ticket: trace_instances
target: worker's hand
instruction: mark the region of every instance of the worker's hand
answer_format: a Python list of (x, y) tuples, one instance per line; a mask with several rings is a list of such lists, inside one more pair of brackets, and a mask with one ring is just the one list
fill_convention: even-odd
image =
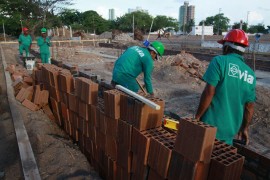
[(240, 140), (247, 143), (245, 144), (248, 145), (249, 144), (249, 140), (248, 129), (240, 129), (240, 131), (239, 131), (237, 136), (238, 140)]

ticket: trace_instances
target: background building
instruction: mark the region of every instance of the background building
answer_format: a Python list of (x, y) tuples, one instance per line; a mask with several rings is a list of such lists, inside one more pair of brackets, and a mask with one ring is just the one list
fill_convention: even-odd
[(141, 7), (137, 7), (134, 9), (130, 8), (128, 9), (128, 13), (137, 12), (135, 11), (140, 11), (146, 13), (148, 13), (148, 10), (142, 9)]
[(115, 20), (115, 10), (113, 9), (109, 9), (109, 20)]
[[(190, 35), (202, 35), (203, 29), (202, 30), (203, 26), (193, 26), (192, 28), (192, 32), (191, 30)], [(212, 35), (214, 34), (213, 27), (214, 26), (204, 26), (204, 35)]]
[(194, 20), (195, 14), (195, 6), (191, 5), (189, 7), (189, 3), (190, 2), (186, 1), (185, 0), (184, 5), (180, 6), (179, 11), (179, 26), (182, 31), (185, 31), (185, 28), (181, 29), (182, 26), (187, 24), (190, 20)]

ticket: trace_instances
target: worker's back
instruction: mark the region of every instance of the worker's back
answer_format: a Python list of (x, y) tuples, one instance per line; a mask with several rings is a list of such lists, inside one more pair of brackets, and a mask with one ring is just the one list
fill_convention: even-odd
[(219, 139), (232, 139), (239, 129), (242, 123), (244, 107), (245, 103), (249, 102), (253, 102), (255, 99), (255, 90), (256, 78), (254, 72), (245, 64), (242, 56), (237, 54), (231, 53), (232, 54), (218, 56), (213, 59), (210, 64), (208, 69), (203, 78), (211, 85), (216, 87), (214, 96), (212, 102), (206, 112), (202, 117), (203, 121), (212, 125), (219, 127), (217, 137)]
[(138, 47), (139, 46), (135, 46), (128, 48), (119, 58), (115, 63), (113, 71), (113, 76), (112, 80), (120, 84), (124, 85), (135, 92), (138, 91), (137, 83), (135, 81), (136, 78), (140, 73), (145, 72), (151, 76), (151, 73), (153, 69), (153, 61), (151, 56), (149, 52), (146, 48)]

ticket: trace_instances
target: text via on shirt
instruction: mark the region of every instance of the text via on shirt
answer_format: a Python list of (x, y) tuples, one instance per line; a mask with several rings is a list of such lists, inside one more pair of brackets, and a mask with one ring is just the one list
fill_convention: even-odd
[(249, 72), (246, 69), (243, 73), (240, 69), (239, 66), (235, 64), (229, 63), (229, 70), (228, 75), (235, 78), (239, 78), (239, 79), (244, 81), (250, 84), (253, 84), (254, 78), (254, 76), (253, 76), (247, 73)]
[(140, 57), (144, 57), (145, 55), (143, 51), (139, 49), (140, 48), (136, 46), (132, 48), (138, 53)]

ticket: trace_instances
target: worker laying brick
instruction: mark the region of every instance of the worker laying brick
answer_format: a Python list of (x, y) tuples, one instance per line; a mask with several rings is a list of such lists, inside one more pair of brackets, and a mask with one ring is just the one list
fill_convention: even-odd
[(203, 77), (207, 84), (202, 94), (199, 106), (195, 118), (203, 121), (218, 128), (217, 133), (217, 139), (224, 141), (229, 144), (231, 144), (234, 137), (238, 132), (238, 138), (246, 143), (249, 141), (248, 131), (248, 127), (252, 118), (254, 110), (255, 92), (256, 78), (254, 73), (249, 66), (245, 64), (243, 56), (245, 49), (248, 45), (248, 38), (243, 30), (235, 29), (229, 32), (223, 39), (217, 42), (223, 45), (223, 55), (217, 56), (213, 58), (206, 72)]
[(128, 48), (119, 58), (115, 63), (114, 67), (113, 72), (112, 84), (115, 85), (119, 84), (135, 92), (138, 92), (139, 88), (139, 86), (136, 80), (136, 79), (139, 74), (143, 72), (144, 74), (144, 84), (145, 82), (147, 92), (152, 95), (154, 94), (152, 84), (151, 78), (154, 65), (153, 61), (158, 59), (158, 56), (162, 56), (164, 53), (164, 46), (161, 42), (155, 41), (152, 43), (146, 48), (135, 46)]

